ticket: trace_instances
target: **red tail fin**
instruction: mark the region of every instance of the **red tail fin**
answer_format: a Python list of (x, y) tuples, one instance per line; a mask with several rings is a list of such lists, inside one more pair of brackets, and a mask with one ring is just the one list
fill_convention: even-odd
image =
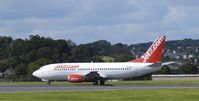
[(166, 37), (167, 36), (159, 36), (156, 40), (150, 47), (144, 55), (140, 58), (135, 60), (129, 61), (130, 62), (134, 62), (149, 63), (154, 63), (162, 61), (161, 60), (162, 53), (164, 45), (164, 44)]

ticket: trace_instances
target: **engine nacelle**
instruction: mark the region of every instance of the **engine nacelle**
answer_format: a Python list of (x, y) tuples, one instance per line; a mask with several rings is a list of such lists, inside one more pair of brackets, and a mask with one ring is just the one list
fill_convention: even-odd
[(69, 83), (70, 82), (79, 83), (83, 82), (83, 76), (79, 75), (69, 75), (68, 78)]

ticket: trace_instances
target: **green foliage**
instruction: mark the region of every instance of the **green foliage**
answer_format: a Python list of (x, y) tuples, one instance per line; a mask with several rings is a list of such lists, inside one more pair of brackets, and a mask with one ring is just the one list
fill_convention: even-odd
[(21, 64), (17, 66), (14, 71), (14, 75), (16, 75), (18, 77), (22, 77), (26, 75), (27, 75), (27, 65), (23, 64)]
[(27, 53), (30, 49), (30, 47), (28, 43), (24, 40), (20, 39), (15, 39), (17, 40), (13, 40), (11, 43), (11, 47), (9, 47), (10, 50), (9, 51), (12, 57), (13, 56), (20, 56), (22, 54), (27, 54)]
[(8, 58), (9, 54), (9, 46), (11, 45), (12, 39), (11, 37), (4, 37), (0, 36), (0, 60)]
[(115, 62), (125, 62), (135, 59), (133, 56), (125, 55), (126, 54), (122, 54), (117, 56), (116, 55)]
[(42, 58), (33, 62), (28, 65), (28, 73), (31, 74), (32, 74), (32, 72), (38, 69), (42, 66), (52, 63), (52, 61), (48, 59), (44, 58)]
[(114, 62), (114, 58), (107, 56), (101, 56), (102, 60), (105, 62)]
[(103, 53), (106, 49), (111, 47), (111, 43), (106, 41), (107, 40), (100, 40), (95, 42), (87, 44), (85, 44), (91, 47), (93, 51), (93, 54), (96, 55), (102, 55)]
[(23, 58), (22, 60), (19, 56), (15, 56), (11, 57), (7, 59), (6, 58), (6, 63), (10, 68), (14, 68), (18, 66), (17, 65), (21, 64), (23, 62)]
[(167, 61), (171, 60), (171, 58), (167, 56), (166, 57), (162, 57), (161, 61), (163, 62), (167, 62)]
[(87, 45), (82, 45), (74, 47), (73, 47), (71, 52), (72, 56), (72, 61), (75, 62), (90, 62), (90, 58), (93, 57), (93, 52), (91, 48), (92, 47), (90, 47)]
[(126, 45), (124, 45), (120, 43), (113, 45), (105, 50), (103, 53), (104, 57), (105, 56), (117, 57), (119, 55), (125, 55), (123, 54), (131, 56), (133, 55), (130, 53), (130, 47), (129, 47)]
[(180, 73), (183, 74), (194, 74), (198, 73), (197, 67), (198, 66), (190, 63), (188, 63), (183, 65), (182, 65), (180, 69)]
[(89, 61), (94, 62), (103, 62), (102, 58), (99, 56), (95, 56), (89, 59), (91, 60)]
[(5, 60), (4, 62), (0, 62), (0, 72), (5, 72), (6, 69), (10, 67), (6, 64)]

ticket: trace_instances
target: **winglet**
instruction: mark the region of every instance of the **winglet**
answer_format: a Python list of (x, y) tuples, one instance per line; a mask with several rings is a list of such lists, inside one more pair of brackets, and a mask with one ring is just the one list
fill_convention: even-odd
[(162, 53), (166, 37), (167, 36), (159, 36), (155, 41), (150, 47), (144, 55), (140, 58), (135, 60), (130, 61), (128, 62), (132, 62), (147, 63), (153, 63), (160, 62), (161, 60)]

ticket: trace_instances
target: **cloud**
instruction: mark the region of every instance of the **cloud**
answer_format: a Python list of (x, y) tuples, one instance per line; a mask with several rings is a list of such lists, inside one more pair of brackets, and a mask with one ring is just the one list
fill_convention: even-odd
[(36, 34), (57, 39), (70, 39), (78, 44), (91, 42), (103, 39), (116, 43), (120, 42), (128, 44), (136, 43), (141, 42), (153, 41), (158, 35), (162, 35), (162, 33), (167, 33), (168, 39), (198, 38), (199, 38), (197, 34), (199, 25), (199, 16), (198, 12), (199, 8), (199, 2), (194, 0), (179, 0), (181, 1), (175, 0), (138, 0), (72, 0), (19, 0), (15, 1), (11, 0), (0, 0), (0, 35), (4, 35), (11, 36), (15, 38), (28, 38), (28, 36), (32, 34)]

